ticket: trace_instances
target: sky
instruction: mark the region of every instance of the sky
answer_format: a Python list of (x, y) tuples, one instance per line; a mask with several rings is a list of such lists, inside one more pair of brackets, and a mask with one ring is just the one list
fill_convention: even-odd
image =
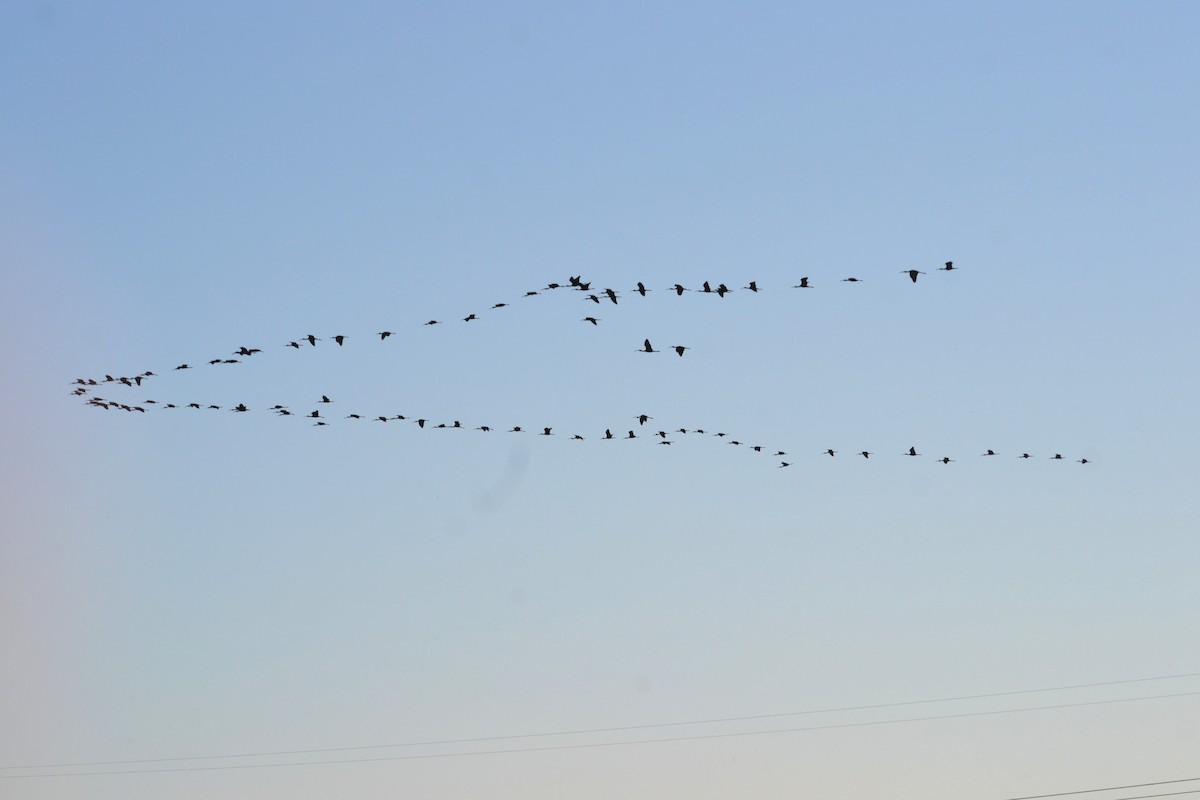
[[(1001, 798), (1196, 777), (1200, 739), (1199, 540), (1195, 222), (1200, 216), (1199, 8), (1187, 2), (911, 3), (85, 3), (11, 1), (0, 6), (0, 360), (7, 376), (0, 442), (0, 798), (396, 797), (607, 798)], [(72, 380), (156, 373), (137, 388), (106, 383), (74, 396)], [(564, 287), (573, 276), (619, 293), (618, 304)], [(86, 405), (95, 396), (145, 408), (144, 414)], [(729, 296), (665, 291), (727, 283)]]

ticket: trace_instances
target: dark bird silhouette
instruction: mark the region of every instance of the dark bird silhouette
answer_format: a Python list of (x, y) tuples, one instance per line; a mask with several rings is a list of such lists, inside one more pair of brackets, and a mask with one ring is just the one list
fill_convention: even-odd
[(1089, 463), (1089, 459), (1083, 458), (1077, 461), (1081, 464), (1085, 464)]
[[(536, 296), (540, 293), (537, 291), (528, 291), (523, 296), (526, 297)], [(557, 284), (552, 285), (556, 288)], [(551, 288), (550, 286), (546, 288)]]
[(319, 409), (317, 410), (313, 410), (309, 415), (310, 418), (320, 418), (320, 414)]
[(638, 352), (651, 353), (656, 353), (661, 351), (654, 350), (649, 339), (645, 339), (644, 343), (644, 347)]
[(788, 467), (791, 465), (789, 462), (781, 462), (779, 466), (779, 468), (783, 468)]
[(241, 363), (239, 359), (225, 359), (221, 362), (224, 363), (229, 364), (236, 363)]
[(598, 325), (599, 319), (594, 317), (589, 317), (582, 318), (582, 322), (583, 321), (589, 322), (594, 325)]
[(472, 313), (467, 316), (467, 317), (463, 318), (463, 321), (466, 322), (472, 321), (477, 319), (477, 318), (476, 314)]
[(981, 454), (981, 458), (983, 456), (992, 456), (996, 455), (995, 451), (991, 449), (988, 449), (985, 453)]
[(642, 282), (637, 283), (636, 291), (643, 297), (645, 297), (648, 291)]
[(1023, 453), (1017, 458), (1026, 459), (1032, 458), (1031, 454), (1026, 453)]
[(811, 288), (809, 284), (809, 277), (802, 277), (800, 283), (791, 288)]
[(237, 412), (246, 412), (250, 409), (240, 402), (237, 406), (232, 409), (232, 411)]
[(194, 403), (189, 403), (187, 407), (195, 409), (200, 409), (201, 407), (200, 403), (196, 403), (192, 402)]
[(519, 426), (515, 426), (508, 432), (523, 432), (521, 427)]
[(936, 459), (941, 463), (946, 464), (952, 463), (954, 460), (948, 457), (944, 457), (940, 459)]
[(637, 438), (636, 434), (633, 432), (635, 431), (629, 430), (626, 439), (633, 439)]
[(222, 363), (223, 359), (214, 359), (207, 362), (211, 365), (214, 365)]
[(394, 334), (390, 331), (382, 331), (377, 333), (380, 337), (381, 341), (385, 340), (385, 339)]
[(843, 279), (843, 282), (861, 282), (859, 278), (853, 277), (850, 277)]
[(594, 294), (589, 294), (585, 299), (593, 302), (599, 305), (600, 301), (598, 296)]
[(742, 289), (747, 289), (755, 293), (756, 293), (760, 290), (757, 286), (756, 281), (752, 281), (745, 287)]
[(506, 307), (510, 304), (501, 302), (502, 303), (497, 303), (492, 306), (492, 309), (497, 309)]
[(611, 429), (605, 429), (604, 439), (613, 439), (614, 437), (613, 432), (612, 434)]
[(333, 338), (335, 342), (336, 342), (338, 346), (343, 346), (344, 341), (346, 337), (343, 335), (335, 335)]
[(642, 414), (635, 417), (639, 422), (640, 425), (644, 425), (647, 421), (653, 419), (653, 417), (643, 414)]
[(300, 347), (299, 343), (295, 341), (290, 341), (284, 346), (292, 347), (296, 349), (299, 349)]
[(353, 414), (348, 414), (346, 418), (351, 419), (362, 419), (361, 415), (352, 413)]
[(659, 442), (656, 444), (663, 445), (671, 445), (673, 441), (667, 440), (663, 440)]
[(1050, 460), (1064, 460), (1063, 456), (1057, 453), (1053, 456), (1052, 456)]
[(323, 403), (330, 403), (332, 402), (330, 398), (326, 395), (322, 395), (320, 401), (318, 402)]
[(305, 337), (307, 339), (311, 346), (315, 346), (316, 342), (320, 340), (312, 334)]
[(235, 355), (250, 356), (261, 351), (260, 349), (256, 348), (251, 349), (244, 346), (241, 346), (238, 351), (233, 352)]
[(435, 320), (430, 320), (423, 324), (429, 326), (439, 324), (439, 321)]
[(910, 447), (909, 451), (904, 455), (911, 456), (919, 456), (920, 454), (916, 452), (915, 447)]
[(313, 427), (320, 426), (325, 426), (328, 424), (324, 421), (318, 421), (314, 423)]
[(714, 290), (711, 287), (708, 281), (705, 281), (701, 291), (704, 293), (713, 293)]
[(189, 369), (191, 368), (188, 364), (184, 363), (174, 368), (176, 370)]
[(922, 272), (915, 269), (910, 269), (908, 270), (902, 270), (902, 273), (907, 273), (913, 283), (916, 283), (919, 275), (926, 274)]
[(556, 283), (550, 283), (544, 288), (547, 290), (552, 290), (560, 288), (560, 284)]
[(675, 284), (670, 290), (676, 292), (677, 296), (681, 296), (686, 291), (692, 291), (679, 284)]
[(581, 280), (581, 276), (570, 276), (569, 279), (569, 283), (572, 287), (576, 287), (580, 285)]
[(617, 295), (613, 289), (609, 288), (605, 288), (604, 292), (608, 298), (614, 305), (618, 304)]
[(938, 269), (941, 271), (952, 271), (959, 268), (955, 268), (952, 261), (946, 261), (944, 267)]
[(683, 346), (672, 346), (672, 349), (674, 349), (678, 356), (683, 357), (684, 351), (691, 348)]
[(488, 426), (481, 426), (474, 429), (484, 432), (490, 432), (492, 429)]
[(728, 293), (733, 290), (728, 289), (725, 284), (721, 283), (717, 288), (716, 292), (721, 299)]
[(384, 416), (379, 416), (375, 418), (375, 421), (378, 421), (386, 423), (388, 421), (388, 417)]
[(580, 435), (576, 434), (571, 437), (572, 440), (580, 440), (580, 441), (584, 440), (584, 437)]
[(859, 454), (863, 456), (866, 460), (871, 454), (871, 453), (867, 451), (861, 451)]
[(543, 432), (538, 435), (549, 436), (553, 435), (551, 427), (544, 427)]
[(423, 428), (425, 427), (426, 419), (420, 418), (422, 419), (419, 419), (415, 420), (415, 424), (417, 424), (419, 428)]
[(582, 281), (577, 284), (576, 288), (581, 291), (590, 291), (591, 282), (582, 282)]

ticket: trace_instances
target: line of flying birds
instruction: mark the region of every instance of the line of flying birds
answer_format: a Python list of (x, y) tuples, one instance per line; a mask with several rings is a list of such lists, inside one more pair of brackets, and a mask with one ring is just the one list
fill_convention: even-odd
[[(109, 384), (139, 387), (146, 381), (158, 375), (151, 370), (137, 375), (116, 377), (106, 374), (102, 380), (78, 378), (73, 382), (75, 395), (87, 397), (86, 404), (95, 407), (145, 413), (147, 405), (166, 410), (178, 408), (217, 410), (227, 408), (236, 413), (250, 412), (250, 408), (243, 404), (228, 407), (197, 402), (175, 403), (147, 400), (138, 405), (92, 395), (92, 388)], [(525, 292), (524, 297), (536, 296), (544, 292), (566, 289), (583, 293), (585, 301), (601, 304), (605, 300), (616, 305), (621, 294), (610, 288), (592, 289), (593, 281), (584, 281), (581, 276), (570, 276), (566, 284), (550, 283), (542, 289)], [(639, 436), (633, 428), (621, 436), (608, 428), (598, 438), (605, 440), (651, 438), (661, 445), (671, 445), (676, 434), (707, 435), (706, 429), (681, 427), (669, 432), (662, 430)], [(369, 415), (350, 413), (344, 419), (382, 422), (409, 421), (424, 429), (464, 429), (460, 421), (432, 423), (430, 419), (400, 415)], [(317, 408), (307, 413), (297, 413), (282, 405), (271, 406), (267, 410), (281, 417), (296, 417), (310, 421), (315, 428), (329, 426), (331, 419), (321, 414), (321, 406), (333, 402), (328, 395), (322, 395)], [(705, 280), (699, 288), (690, 289), (678, 283), (664, 290), (681, 297), (685, 292), (716, 295), (719, 299), (734, 291), (722, 282), (714, 286)], [(711, 435), (730, 444), (777, 457), (788, 456), (785, 450), (748, 444), (721, 431), (713, 431)], [(262, 348), (242, 346), (229, 355), (210, 359), (209, 365), (235, 364), (262, 352)], [(286, 348), (301, 349), (303, 341), (313, 348), (323, 339), (312, 334), (285, 343)], [(637, 353), (660, 353), (647, 337)], [(900, 270), (915, 284), (924, 271), (915, 269)], [(630, 291), (644, 297), (651, 292), (641, 281)], [(807, 275), (791, 288), (804, 289), (814, 288)], [(556, 435), (552, 426), (529, 432), (548, 437)], [(329, 337), (340, 348), (346, 343), (347, 336), (339, 334)], [(762, 290), (755, 281), (750, 281), (742, 290), (758, 293)], [(689, 346), (673, 345), (667, 348), (682, 357)], [(483, 433), (501, 430), (487, 424), (472, 428)], [(396, 334), (391, 329), (377, 332), (381, 342)], [(640, 430), (652, 417), (643, 414), (636, 416)], [(950, 272), (958, 269), (948, 260), (938, 271)], [(878, 453), (864, 450), (852, 454), (867, 459)], [(581, 320), (597, 326), (601, 319), (587, 315)], [(468, 323), (480, 319), (475, 312), (461, 318)], [(827, 448), (820, 454), (835, 458), (839, 451)], [(862, 279), (852, 276), (840, 280), (847, 283), (861, 283)], [(523, 433), (527, 430), (519, 425), (506, 430), (511, 433)], [(916, 457), (921, 455), (913, 446), (903, 456)], [(935, 460), (943, 464), (954, 463), (955, 459), (945, 456)], [(493, 310), (507, 308), (510, 303), (500, 302), (491, 306)], [(174, 370), (192, 369), (190, 363), (180, 363)], [(584, 436), (577, 433), (569, 436), (570, 440), (585, 440)], [(422, 324), (428, 327), (443, 323), (435, 319)], [(777, 467), (786, 468), (793, 463), (782, 459)], [(1062, 454), (1056, 453), (1049, 460), (1066, 460)], [(1030, 459), (1035, 457), (1028, 453), (1021, 453), (1017, 458)], [(996, 452), (990, 449), (980, 456), (996, 456)], [(1082, 458), (1076, 461), (1086, 465), (1090, 460)]]

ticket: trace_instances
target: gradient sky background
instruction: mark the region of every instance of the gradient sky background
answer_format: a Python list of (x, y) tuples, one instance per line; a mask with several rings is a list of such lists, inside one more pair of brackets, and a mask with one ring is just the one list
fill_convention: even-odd
[[(1200, 8), (1190, 3), (604, 3), (28, 3), (0, 5), (0, 356), (6, 377), (0, 453), (0, 798), (416, 797), (595, 798), (993, 798), (1195, 776), (1200, 740), (1198, 696), (955, 719), (628, 746), (319, 766), (31, 779), (20, 766), (392, 744), (755, 715), (1200, 672), (1197, 360)], [(86, 771), (381, 757), (773, 730), (1192, 692), (1194, 678), (956, 703), (467, 745), (81, 768)], [(153, 409), (144, 415), (88, 408), (68, 393), (74, 377), (159, 373), (141, 389), (99, 389), (117, 400), (250, 405), (252, 414)], [(702, 427), (789, 452), (792, 468), (710, 437), (679, 436), (671, 447), (596, 440), (606, 427), (623, 434), (645, 412), (653, 428)], [(552, 438), (340, 420), (350, 411), (555, 431)], [(596, 307), (573, 292), (520, 296), (572, 274), (621, 291), (621, 305)], [(706, 280), (764, 288), (718, 298), (661, 291)], [(306, 414), (328, 393), (328, 428), (262, 411), (275, 402)], [(644, 338), (693, 347), (684, 358), (634, 353)], [(205, 365), (243, 345), (265, 350), (244, 365)], [(326, 340), (296, 353), (283, 344), (311, 332)]]

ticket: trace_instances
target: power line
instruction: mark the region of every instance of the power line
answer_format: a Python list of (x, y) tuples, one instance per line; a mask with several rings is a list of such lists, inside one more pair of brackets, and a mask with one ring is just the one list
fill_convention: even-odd
[(622, 726), (564, 730), (536, 733), (516, 734), (371, 745), (349, 746), (179, 757), (164, 757), (141, 759), (3, 766), (0, 770), (22, 770), (124, 765), (176, 761), (190, 761), (264, 757), (354, 751), (479, 743), (562, 736), (623, 732), (671, 727), (754, 721), (787, 717), (870, 710), (1031, 694), (1200, 677), (1200, 672), (1041, 688), (1006, 691), (874, 704), (763, 714)]
[[(1200, 777), (1167, 780), (1143, 783), (1111, 786), (1054, 793), (1005, 798), (1002, 800), (1041, 800), (1045, 798), (1053, 798), (1092, 793), (1158, 786), (1190, 782), (1200, 781)], [(1190, 790), (1185, 792), (1178, 792), (1167, 795), (1144, 795), (1140, 797), (1155, 797), (1182, 794), (1198, 793), (1200, 790)], [(1132, 800), (1132, 798), (1124, 798), (1119, 800)]]
[(989, 716), (1047, 710), (1052, 710), (1194, 696), (1200, 695), (1200, 691), (1189, 692), (1052, 705), (895, 719), (833, 724), (803, 727), (657, 738), (612, 742), (591, 742), (504, 749), (465, 751), (431, 754), (384, 756), (362, 758), (231, 765), (153, 768), (149, 769), (100, 771), (0, 776), (0, 781), (27, 778), (71, 777), (189, 772), (386, 762), (492, 755), (593, 749), (648, 744), (697, 741), (864, 727)]

